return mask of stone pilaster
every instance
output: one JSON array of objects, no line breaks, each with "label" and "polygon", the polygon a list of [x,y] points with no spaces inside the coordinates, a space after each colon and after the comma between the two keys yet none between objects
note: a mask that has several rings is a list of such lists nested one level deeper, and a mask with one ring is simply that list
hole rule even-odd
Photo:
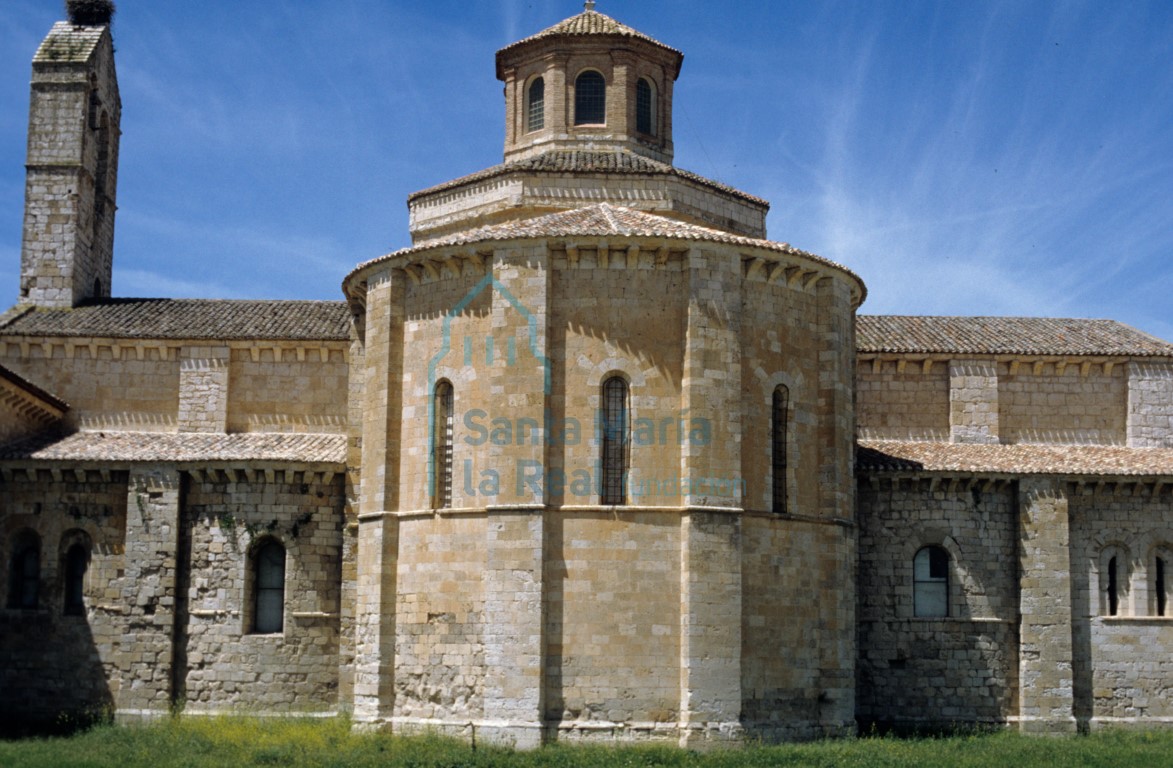
[{"label": "stone pilaster", "polygon": [[173,705],[173,640],[177,632],[175,599],[179,568],[188,565],[177,561],[181,477],[175,469],[144,466],[133,469],[129,476],[124,574],[117,582],[122,586],[116,599],[124,608],[122,633],[114,657],[114,695],[117,717],[123,721],[166,715]]},{"label": "stone pilaster", "polygon": [[1075,730],[1073,686],[1073,653],[1068,502],[1057,480],[1026,478],[1019,482],[1020,529],[1019,534],[1020,687],[1019,728],[1028,732],[1067,732]]},{"label": "stone pilaster", "polygon": [[222,433],[226,431],[228,406],[229,370],[230,350],[223,346],[209,347],[183,347],[180,353],[180,370],[178,428],[180,432]]},{"label": "stone pilaster", "polygon": [[1128,447],[1173,447],[1173,362],[1134,362],[1128,363],[1127,376],[1128,385],[1127,442]]},{"label": "stone pilaster", "polygon": [[482,739],[524,748],[537,747],[541,743],[543,641],[543,559],[544,519],[541,509],[491,509],[487,526],[486,563],[483,579],[484,591],[484,647],[485,675],[483,696],[485,721],[480,730]]},{"label": "stone pilaster", "polygon": [[991,360],[959,359],[949,362],[950,386],[950,424],[952,441],[956,443],[999,443],[999,413],[997,364]]},{"label": "stone pilaster", "polygon": [[732,739],[740,736],[741,690],[741,624],[742,620],[741,519],[736,515],[695,511],[684,514],[682,521],[680,708],[680,741],[683,748],[710,739]]},{"label": "stone pilaster", "polygon": [[[854,315],[849,285],[845,281],[825,279],[817,283],[819,346],[819,387],[816,407],[819,454],[819,515],[824,518],[848,520],[854,518],[854,364]],[[795,410],[809,408],[810,404],[794,403]],[[810,514],[811,510],[799,509],[795,512]]]},{"label": "stone pilaster", "polygon": [[388,270],[373,275],[368,282],[365,327],[362,448],[362,469],[357,561],[357,598],[355,612],[354,714],[359,724],[377,725],[391,716],[394,703],[395,658],[395,611],[399,543],[398,486],[400,461],[398,447],[402,417],[402,378],[403,286],[400,272]]}]

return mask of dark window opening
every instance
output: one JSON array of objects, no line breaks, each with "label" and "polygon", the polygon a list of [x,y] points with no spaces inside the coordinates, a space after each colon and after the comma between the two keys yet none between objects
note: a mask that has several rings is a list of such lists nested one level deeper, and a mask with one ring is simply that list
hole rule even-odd
[{"label": "dark window opening", "polygon": [[637,131],[651,135],[656,135],[656,116],[654,90],[649,81],[641,78],[637,83],[636,92]]},{"label": "dark window opening", "polygon": [[918,551],[914,559],[914,617],[947,617],[949,613],[949,554],[940,546],[928,546]]},{"label": "dark window opening", "polygon": [[275,540],[268,540],[259,546],[255,554],[255,591],[254,632],[261,634],[280,633],[283,629],[285,560],[285,548]]},{"label": "dark window opening", "polygon": [[544,78],[538,77],[531,84],[528,92],[527,103],[527,132],[537,131],[544,128]]},{"label": "dark window opening", "polygon": [[771,413],[771,458],[772,480],[772,511],[780,514],[787,512],[787,448],[789,409],[789,391],[785,386],[778,386],[773,393]]},{"label": "dark window opening", "polygon": [[85,577],[89,561],[89,553],[83,544],[74,544],[68,549],[65,560],[65,576],[64,611],[65,615],[85,615],[84,593]]},{"label": "dark window opening", "polygon": [[1117,561],[1117,557],[1113,556],[1109,561],[1108,566],[1107,581],[1108,615],[1113,616],[1118,615],[1119,603],[1117,569],[1118,565]]},{"label": "dark window opening", "polygon": [[40,544],[39,538],[29,530],[16,538],[10,569],[9,591],[7,604],[9,608],[34,609],[39,606],[39,578]]},{"label": "dark window opening", "polygon": [[621,505],[626,503],[625,489],[628,459],[628,388],[626,381],[619,377],[611,377],[603,383],[603,395],[602,494],[601,503],[608,505]]},{"label": "dark window opening", "polygon": [[1156,594],[1156,615],[1165,617],[1167,602],[1165,559],[1158,557],[1155,564]]},{"label": "dark window opening", "polygon": [[575,125],[583,125],[606,124],[606,84],[602,75],[594,71],[587,71],[579,75],[575,82]]}]

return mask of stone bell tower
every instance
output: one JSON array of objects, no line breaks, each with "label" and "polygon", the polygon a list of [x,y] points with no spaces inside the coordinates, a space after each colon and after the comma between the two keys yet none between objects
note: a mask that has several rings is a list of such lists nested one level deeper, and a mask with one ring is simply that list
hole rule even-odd
[{"label": "stone bell tower", "polygon": [[117,83],[110,26],[113,2],[69,2],[70,20],[56,23],[35,53],[32,66],[25,205],[19,302],[42,307],[69,308],[86,300],[110,296],[121,103]]}]

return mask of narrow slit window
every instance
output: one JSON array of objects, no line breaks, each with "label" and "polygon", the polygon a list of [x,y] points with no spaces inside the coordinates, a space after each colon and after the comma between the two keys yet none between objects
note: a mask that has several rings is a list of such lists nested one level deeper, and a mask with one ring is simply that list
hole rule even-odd
[{"label": "narrow slit window", "polygon": [[544,129],[544,79],[538,76],[531,84],[528,90],[527,101],[527,131],[531,132]]},{"label": "narrow slit window", "polygon": [[774,391],[772,399],[771,418],[771,460],[772,482],[772,511],[779,514],[787,513],[787,451],[789,408],[789,392],[787,387],[779,386]]},{"label": "narrow slit window", "polygon": [[89,553],[83,544],[74,544],[68,549],[65,560],[65,583],[64,604],[63,608],[65,615],[85,615],[84,593],[85,577],[89,562]]},{"label": "narrow slit window", "polygon": [[454,416],[453,411],[453,387],[448,381],[442,381],[436,385],[434,404],[433,508],[445,508],[451,506],[452,500]]},{"label": "narrow slit window", "polygon": [[1106,588],[1107,592],[1108,616],[1118,616],[1119,606],[1118,559],[1116,556],[1112,556],[1109,561],[1107,568],[1107,584]]},{"label": "narrow slit window", "polygon": [[579,75],[575,82],[575,125],[585,125],[606,124],[606,81],[600,73],[593,71],[586,71]]},{"label": "narrow slit window", "polygon": [[1155,574],[1156,616],[1167,616],[1167,592],[1166,569],[1166,560],[1162,557],[1157,557],[1155,563]]},{"label": "narrow slit window", "polygon": [[601,503],[607,505],[621,505],[626,503],[626,476],[628,465],[628,385],[621,377],[611,377],[603,384],[602,445],[602,484]]},{"label": "narrow slit window", "polygon": [[254,632],[260,634],[278,633],[283,631],[285,564],[285,548],[275,540],[268,540],[259,546],[255,555],[255,581]]},{"label": "narrow slit window", "polygon": [[10,568],[8,608],[35,609],[39,604],[40,540],[32,531],[25,531],[16,538]]},{"label": "narrow slit window", "polygon": [[920,549],[916,554],[914,560],[914,617],[947,617],[949,608],[948,594],[949,588],[949,556],[946,550],[938,546],[930,546]]},{"label": "narrow slit window", "polygon": [[636,92],[637,131],[645,134],[656,135],[656,104],[654,87],[647,78],[642,78],[637,81]]}]

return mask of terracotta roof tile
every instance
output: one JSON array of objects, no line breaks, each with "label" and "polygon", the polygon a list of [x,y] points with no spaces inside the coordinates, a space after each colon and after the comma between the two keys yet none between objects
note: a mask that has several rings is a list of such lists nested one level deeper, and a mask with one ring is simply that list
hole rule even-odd
[{"label": "terracotta roof tile", "polygon": [[1108,320],[1002,317],[880,316],[859,315],[857,319],[857,350],[862,353],[958,354],[1079,355],[1173,356],[1173,345],[1116,321]]},{"label": "terracotta roof tile", "polygon": [[681,52],[666,45],[645,34],[625,25],[606,15],[593,10],[587,10],[579,14],[562,21],[535,34],[510,44],[498,51],[498,55],[536,41],[562,36],[613,35],[642,40],[682,56]]},{"label": "terracotta roof tile", "polygon": [[0,461],[88,462],[116,463],[131,462],[167,462],[171,463],[216,462],[304,463],[344,465],[346,457],[346,435],[332,434],[253,433],[231,434],[120,432],[115,431],[81,431],[65,435],[43,435],[13,443],[0,449]]},{"label": "terracotta roof tile", "polygon": [[770,207],[768,201],[699,175],[634,153],[628,150],[579,150],[564,149],[548,151],[535,156],[497,165],[411,194],[408,199],[409,204],[416,199],[492,178],[517,173],[547,173],[554,174],[577,173],[593,173],[676,176],[739,198],[766,208]]},{"label": "terracotta roof tile", "polygon": [[585,207],[501,224],[489,225],[444,236],[360,264],[350,274],[376,263],[397,257],[408,256],[435,248],[474,244],[484,242],[532,238],[604,237],[614,236],[658,238],[700,242],[715,242],[797,255],[854,275],[844,267],[821,257],[792,247],[788,244],[736,235],[724,231],[686,223],[620,206],[601,203]]},{"label": "terracotta roof tile", "polygon": [[345,340],[349,338],[350,314],[345,302],[157,299],[105,299],[70,309],[40,309],[6,315],[0,327],[0,336],[24,335],[43,336],[92,336],[112,338],[219,340]]},{"label": "terracotta roof tile", "polygon": [[862,440],[857,444],[856,463],[859,472],[952,472],[1017,475],[1045,474],[1055,475],[1128,476],[1173,476],[1173,448],[1135,448],[1095,445],[1084,446],[1021,444],[1008,445],[960,444],[941,442],[882,441]]}]

